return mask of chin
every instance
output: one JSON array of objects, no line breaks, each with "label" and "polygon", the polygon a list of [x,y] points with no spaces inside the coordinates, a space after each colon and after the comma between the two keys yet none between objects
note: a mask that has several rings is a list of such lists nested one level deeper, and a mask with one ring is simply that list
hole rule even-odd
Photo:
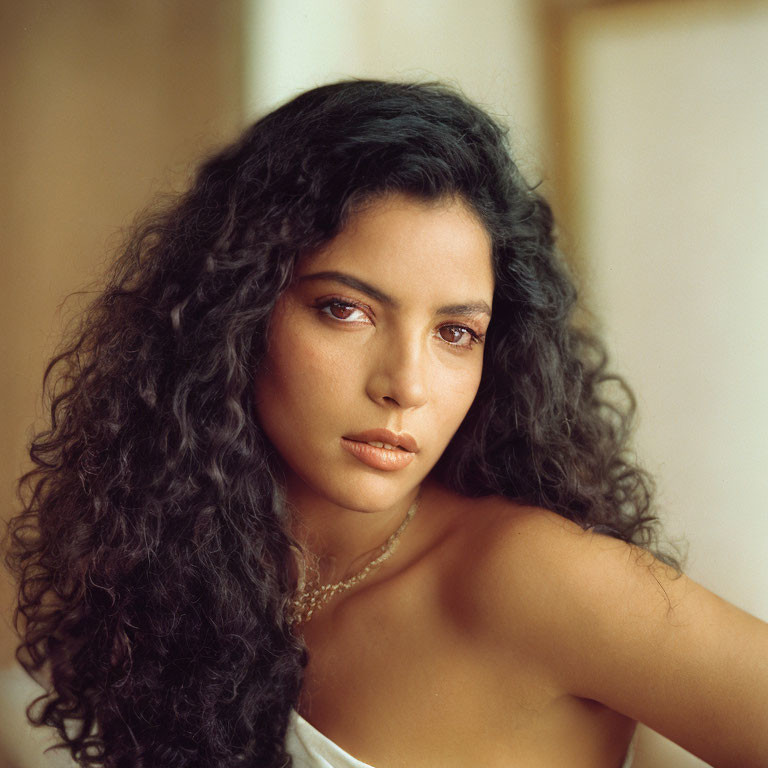
[{"label": "chin", "polygon": [[327,476],[314,482],[308,477],[304,482],[305,486],[319,496],[341,507],[365,513],[373,513],[385,511],[398,504],[420,484],[424,478],[391,472],[375,472],[375,470],[364,470],[360,472],[350,472],[334,481]]}]

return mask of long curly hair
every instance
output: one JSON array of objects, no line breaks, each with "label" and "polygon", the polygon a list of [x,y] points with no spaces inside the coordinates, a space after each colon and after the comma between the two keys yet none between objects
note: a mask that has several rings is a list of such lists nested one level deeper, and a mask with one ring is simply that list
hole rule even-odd
[{"label": "long curly hair", "polygon": [[50,689],[27,709],[32,723],[54,726],[77,764],[127,768],[274,768],[291,764],[283,745],[290,709],[297,702],[308,652],[286,622],[287,605],[297,586],[289,563],[292,548],[278,458],[255,418],[253,379],[265,352],[267,323],[299,256],[333,239],[361,203],[394,192],[431,200],[459,196],[477,213],[491,236],[496,289],[480,388],[469,413],[434,471],[447,486],[467,496],[498,494],[553,510],[587,528],[595,528],[652,550],[659,545],[649,477],[634,464],[627,447],[634,402],[622,380],[607,373],[604,349],[594,336],[574,324],[575,289],[555,246],[551,209],[513,163],[505,128],[454,90],[443,85],[350,80],[307,91],[251,125],[238,140],[203,163],[189,191],[162,210],[146,214],[133,229],[99,293],[44,374],[50,422],[30,443],[31,470],[18,481],[22,510],[8,524],[5,561],[18,581],[17,657],[31,675],[50,679]]}]

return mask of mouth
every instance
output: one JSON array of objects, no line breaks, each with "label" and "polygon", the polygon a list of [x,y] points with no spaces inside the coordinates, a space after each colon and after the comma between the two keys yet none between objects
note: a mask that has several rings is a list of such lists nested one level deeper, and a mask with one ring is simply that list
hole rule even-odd
[{"label": "mouth", "polygon": [[357,442],[362,442],[373,447],[379,448],[383,448],[387,450],[405,451],[405,449],[398,445],[393,445],[376,441],[354,441]]},{"label": "mouth", "polygon": [[373,447],[390,451],[395,451],[411,453],[417,453],[419,449],[418,443],[412,436],[406,433],[395,433],[389,430],[383,429],[376,429],[366,431],[361,433],[343,436],[345,439],[360,443],[364,443]]},{"label": "mouth", "polygon": [[363,440],[343,437],[341,441],[341,447],[355,458],[369,467],[377,470],[390,472],[400,470],[410,465],[415,458],[416,453],[391,443],[385,443],[380,440]]}]

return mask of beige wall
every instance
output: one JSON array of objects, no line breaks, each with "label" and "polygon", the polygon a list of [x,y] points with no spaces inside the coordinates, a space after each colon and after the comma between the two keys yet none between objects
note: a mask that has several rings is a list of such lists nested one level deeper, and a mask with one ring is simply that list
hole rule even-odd
[{"label": "beige wall", "polygon": [[544,172],[548,137],[542,106],[542,53],[538,34],[539,0],[475,0],[470,9],[464,0],[388,0],[384,2],[361,2],[357,0],[249,0],[249,41],[246,65],[246,107],[249,114],[257,113],[307,88],[346,77],[360,77],[445,80],[460,86],[465,93],[511,124],[521,160],[536,175]]},{"label": "beige wall", "polygon": [[[74,0],[70,2],[26,1],[0,3],[0,92],[3,101],[0,122],[0,232],[0,433],[0,517],[6,518],[15,507],[13,485],[25,464],[24,449],[38,406],[44,362],[56,343],[61,317],[59,306],[67,294],[95,278],[118,232],[155,193],[184,186],[192,159],[232,136],[241,124],[242,100],[241,2],[211,3],[204,0]],[[10,660],[15,642],[8,625],[11,592],[4,573],[0,579],[0,667]],[[4,711],[0,734],[18,726]]]},{"label": "beige wall", "polygon": [[[688,574],[711,590],[767,621],[768,615],[768,239],[768,4],[761,2],[634,2],[582,12],[571,30],[570,82],[579,211],[579,246],[588,269],[585,286],[604,326],[617,365],[638,392],[640,415],[637,444],[638,454],[658,478],[663,518],[670,535],[683,537],[689,544]],[[638,767],[691,768],[705,764],[666,741],[643,732]]]}]

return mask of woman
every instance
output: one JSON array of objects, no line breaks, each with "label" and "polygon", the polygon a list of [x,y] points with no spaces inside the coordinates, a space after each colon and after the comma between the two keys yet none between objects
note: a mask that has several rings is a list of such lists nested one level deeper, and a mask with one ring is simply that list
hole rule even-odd
[{"label": "woman", "polygon": [[716,766],[767,764],[768,627],[688,580],[658,547],[648,479],[625,452],[633,400],[619,380],[607,374],[601,344],[571,322],[576,294],[555,252],[550,208],[523,179],[511,159],[504,132],[487,114],[444,86],[351,81],[313,89],[268,115],[202,167],[189,193],[137,229],[71,344],[48,366],[52,427],[33,440],[23,513],[12,521],[8,560],[19,579],[20,661],[50,688],[33,712],[38,722],[54,725],[80,765],[139,766],[304,766],[619,766],[626,760],[636,720],[642,720]]}]

